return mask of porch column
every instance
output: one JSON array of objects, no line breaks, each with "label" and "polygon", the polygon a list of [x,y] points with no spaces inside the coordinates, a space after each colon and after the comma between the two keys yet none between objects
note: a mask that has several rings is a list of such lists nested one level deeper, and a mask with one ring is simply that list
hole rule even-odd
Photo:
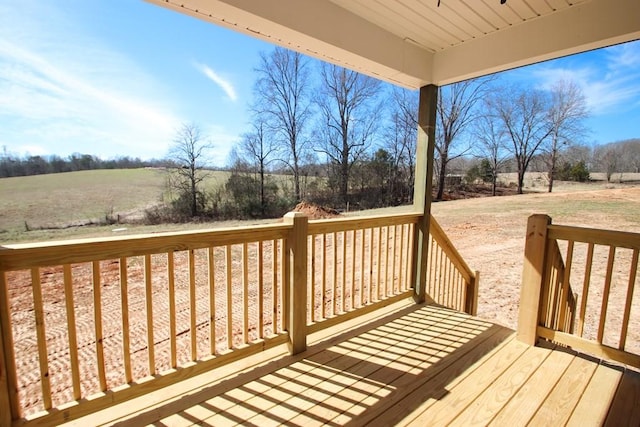
[{"label": "porch column", "polygon": [[435,130],[438,87],[434,85],[427,85],[420,89],[418,120],[415,175],[414,190],[414,210],[423,214],[416,227],[413,251],[415,256],[412,266],[412,276],[414,287],[414,298],[417,303],[423,303],[426,298],[426,267],[429,248],[429,239],[434,161]]}]

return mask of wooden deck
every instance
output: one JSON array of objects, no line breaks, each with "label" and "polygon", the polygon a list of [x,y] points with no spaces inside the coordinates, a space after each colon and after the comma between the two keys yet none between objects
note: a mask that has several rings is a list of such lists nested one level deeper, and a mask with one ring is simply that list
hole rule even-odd
[{"label": "wooden deck", "polygon": [[188,386],[163,392],[160,403],[153,405],[133,401],[87,419],[76,420],[75,425],[98,424],[173,426],[203,425],[207,426],[252,425],[263,427],[281,425],[301,426],[322,425],[407,425],[412,426],[467,425],[640,425],[640,373],[559,348],[531,347],[515,340],[513,331],[462,313],[429,305],[417,306],[404,302],[392,312],[387,311],[336,335],[326,334],[310,346],[306,352],[296,356],[283,355],[217,381],[195,387]]}]

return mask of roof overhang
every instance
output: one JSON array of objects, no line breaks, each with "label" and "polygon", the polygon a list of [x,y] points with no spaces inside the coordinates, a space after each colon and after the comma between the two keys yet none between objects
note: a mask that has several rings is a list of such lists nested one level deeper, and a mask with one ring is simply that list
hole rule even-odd
[{"label": "roof overhang", "polygon": [[502,6],[498,0],[442,0],[441,8],[436,6],[437,0],[154,0],[148,1],[303,53],[348,68],[409,88],[418,88],[428,84],[442,85],[547,60],[629,41],[640,39],[640,0],[509,0]]}]

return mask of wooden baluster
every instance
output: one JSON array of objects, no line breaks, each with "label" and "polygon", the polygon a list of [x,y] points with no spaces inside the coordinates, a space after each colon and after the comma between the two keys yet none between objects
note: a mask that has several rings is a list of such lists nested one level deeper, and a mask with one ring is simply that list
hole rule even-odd
[{"label": "wooden baluster", "polygon": [[355,301],[355,279],[356,261],[355,263],[356,257],[356,231],[352,229],[351,236],[351,269],[350,292],[350,310],[354,310],[355,306],[354,307]]},{"label": "wooden baluster", "polygon": [[278,241],[274,239],[272,242],[272,308],[272,325],[273,331],[271,332],[275,335],[279,332],[278,323],[278,257]]},{"label": "wooden baluster", "polygon": [[326,278],[327,272],[327,255],[326,236],[323,232],[321,235],[321,245],[322,249],[321,254],[322,276],[321,289],[321,299],[320,299],[322,306],[321,311],[322,319],[327,319],[326,304],[327,282]]},{"label": "wooden baluster", "polygon": [[346,310],[346,280],[347,282],[346,273],[346,264],[347,259],[346,254],[347,254],[346,250],[347,246],[346,245],[347,235],[346,231],[341,232],[342,238],[342,260],[341,258],[342,266],[342,273],[341,280],[342,278],[341,293],[341,311],[343,314]]},{"label": "wooden baluster", "polygon": [[373,244],[373,238],[374,232],[373,228],[369,228],[368,231],[369,254],[368,261],[368,299],[369,303],[372,303],[374,294],[373,291],[373,263],[374,259]]},{"label": "wooden baluster", "polygon": [[634,290],[637,274],[639,255],[639,250],[634,248],[633,252],[631,264],[626,298],[619,345],[619,349],[624,351],[626,344],[627,334],[630,318]]},{"label": "wooden baluster", "polygon": [[334,317],[337,313],[338,306],[337,303],[337,287],[338,289],[337,281],[338,277],[337,272],[337,233],[333,232],[332,235],[332,247],[333,269],[333,292],[332,290],[333,306],[332,314]]},{"label": "wooden baluster", "polygon": [[104,349],[102,319],[101,283],[100,276],[100,265],[98,261],[92,261],[92,272],[94,296],[94,320],[95,324],[96,346],[97,365],[100,388],[101,391],[106,391],[107,387],[105,370]]},{"label": "wooden baluster", "polygon": [[9,408],[0,412],[0,425],[11,425],[12,420],[21,418],[23,414],[18,397],[18,390],[17,371],[16,366],[11,311],[11,303],[10,299],[6,272],[0,270],[0,408]]},{"label": "wooden baluster", "polygon": [[404,290],[404,270],[404,247],[405,241],[404,243],[405,235],[404,233],[405,229],[405,225],[400,225],[400,238],[398,243],[400,248],[399,256],[398,269],[399,274],[398,275],[399,279],[398,280],[398,291],[401,292]]},{"label": "wooden baluster", "polygon": [[377,227],[377,232],[377,238],[378,236],[376,249],[377,253],[376,257],[377,261],[376,266],[377,279],[376,282],[378,297],[377,299],[378,301],[382,299],[381,273],[381,260],[382,246],[381,248],[382,242],[382,227]]},{"label": "wooden baluster", "polygon": [[259,241],[257,251],[257,264],[258,286],[258,338],[260,339],[264,338],[264,254],[263,241]]},{"label": "wooden baluster", "polygon": [[615,253],[616,249],[613,245],[609,247],[609,251],[605,282],[603,293],[599,324],[597,338],[598,343],[602,344],[604,336],[604,331],[606,320],[608,304],[611,286],[612,279],[613,267],[615,259]]},{"label": "wooden baluster", "polygon": [[216,355],[216,306],[215,283],[215,254],[214,247],[208,247],[208,271],[209,293],[209,320],[210,332],[209,336],[210,344],[210,355]]},{"label": "wooden baluster", "polygon": [[167,265],[168,287],[169,318],[169,327],[171,368],[176,368],[178,364],[177,359],[177,342],[176,310],[175,279],[174,252],[170,250],[167,254]]},{"label": "wooden baluster", "polygon": [[123,257],[119,259],[120,284],[121,304],[122,344],[125,383],[129,383],[133,381],[131,362],[130,339],[129,311],[128,294],[128,273],[127,258]]},{"label": "wooden baluster", "polygon": [[562,291],[560,301],[561,306],[559,326],[561,331],[568,332],[570,328],[567,327],[567,322],[571,320],[571,316],[567,320],[567,310],[570,299],[570,279],[574,246],[574,241],[568,241],[565,265],[564,268],[564,273],[562,285]]},{"label": "wooden baluster", "polygon": [[310,238],[310,282],[310,318],[311,322],[315,322],[315,304],[316,300],[315,295],[316,291],[315,280],[315,269],[316,261],[315,263],[316,252],[315,248],[316,244],[316,235],[312,235]]},{"label": "wooden baluster", "polygon": [[249,328],[249,305],[248,301],[249,295],[248,263],[248,245],[245,241],[242,248],[242,289],[243,311],[243,343],[246,344],[249,342],[249,338],[248,334]]},{"label": "wooden baluster", "polygon": [[50,382],[50,374],[48,364],[48,356],[43,306],[43,301],[39,268],[32,268],[31,272],[36,330],[41,385],[44,408],[47,410],[52,408],[52,400]]},{"label": "wooden baluster", "polygon": [[365,267],[365,231],[363,228],[360,232],[360,265],[359,270],[360,274],[359,279],[360,277],[360,307],[364,306],[365,302],[365,283],[364,279]]},{"label": "wooden baluster", "polygon": [[144,268],[146,300],[147,333],[148,355],[149,374],[152,375],[156,374],[155,361],[155,345],[154,338],[153,315],[152,280],[151,255],[147,254],[144,258]]},{"label": "wooden baluster", "polygon": [[73,391],[73,398],[78,401],[81,397],[80,376],[79,372],[78,351],[76,323],[74,300],[72,276],[71,265],[65,264],[63,267],[63,274],[65,301],[66,305],[67,328],[69,344],[69,353]]},{"label": "wooden baluster", "polygon": [[578,329],[577,334],[581,337],[583,336],[584,328],[585,316],[587,304],[591,273],[593,259],[594,247],[594,243],[589,243],[587,253],[585,267],[585,274],[583,284],[582,296],[581,300],[580,313],[578,323]]},{"label": "wooden baluster", "polygon": [[196,291],[195,262],[195,253],[193,249],[188,251],[188,261],[189,283],[189,299],[190,307],[189,311],[190,315],[190,336],[191,360],[193,361],[197,360],[197,343],[196,304],[197,300]]},{"label": "wooden baluster", "polygon": [[227,314],[226,319],[227,325],[227,347],[230,351],[233,347],[233,311],[232,278],[232,250],[231,245],[226,245],[225,259],[226,271],[226,279],[227,309]]}]

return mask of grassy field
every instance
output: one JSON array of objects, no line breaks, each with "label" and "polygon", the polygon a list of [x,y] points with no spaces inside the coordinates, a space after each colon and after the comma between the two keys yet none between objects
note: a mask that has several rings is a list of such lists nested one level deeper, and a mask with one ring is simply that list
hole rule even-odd
[{"label": "grassy field", "polygon": [[[90,227],[74,226],[63,229],[43,230],[39,228],[68,226],[90,220],[102,220],[107,214],[124,218],[139,215],[147,207],[162,200],[164,196],[165,173],[161,170],[147,169],[127,170],[100,170],[36,176],[0,179],[0,241],[4,243],[64,239],[75,237],[113,236],[114,232],[125,234],[157,232],[242,224],[239,220],[216,223],[176,224],[153,226],[128,224]],[[607,218],[611,225],[640,222],[640,206],[627,197],[619,195],[613,191],[603,193],[598,191],[634,187],[627,184],[612,184],[601,182],[585,184],[559,182],[551,195],[544,193],[544,186],[536,185],[525,190],[537,193],[527,195],[438,203],[434,205],[434,213],[442,212],[445,221],[467,221],[472,218],[482,222],[485,218],[506,217],[523,219],[532,212],[546,212],[555,218],[573,220],[577,213],[586,220],[594,216]],[[228,172],[213,172],[205,183],[209,190],[224,184],[228,178]],[[362,215],[389,211],[385,209],[361,212]],[[269,222],[274,220],[243,222],[249,224]],[[582,196],[567,198],[569,193],[578,193]]]}]

